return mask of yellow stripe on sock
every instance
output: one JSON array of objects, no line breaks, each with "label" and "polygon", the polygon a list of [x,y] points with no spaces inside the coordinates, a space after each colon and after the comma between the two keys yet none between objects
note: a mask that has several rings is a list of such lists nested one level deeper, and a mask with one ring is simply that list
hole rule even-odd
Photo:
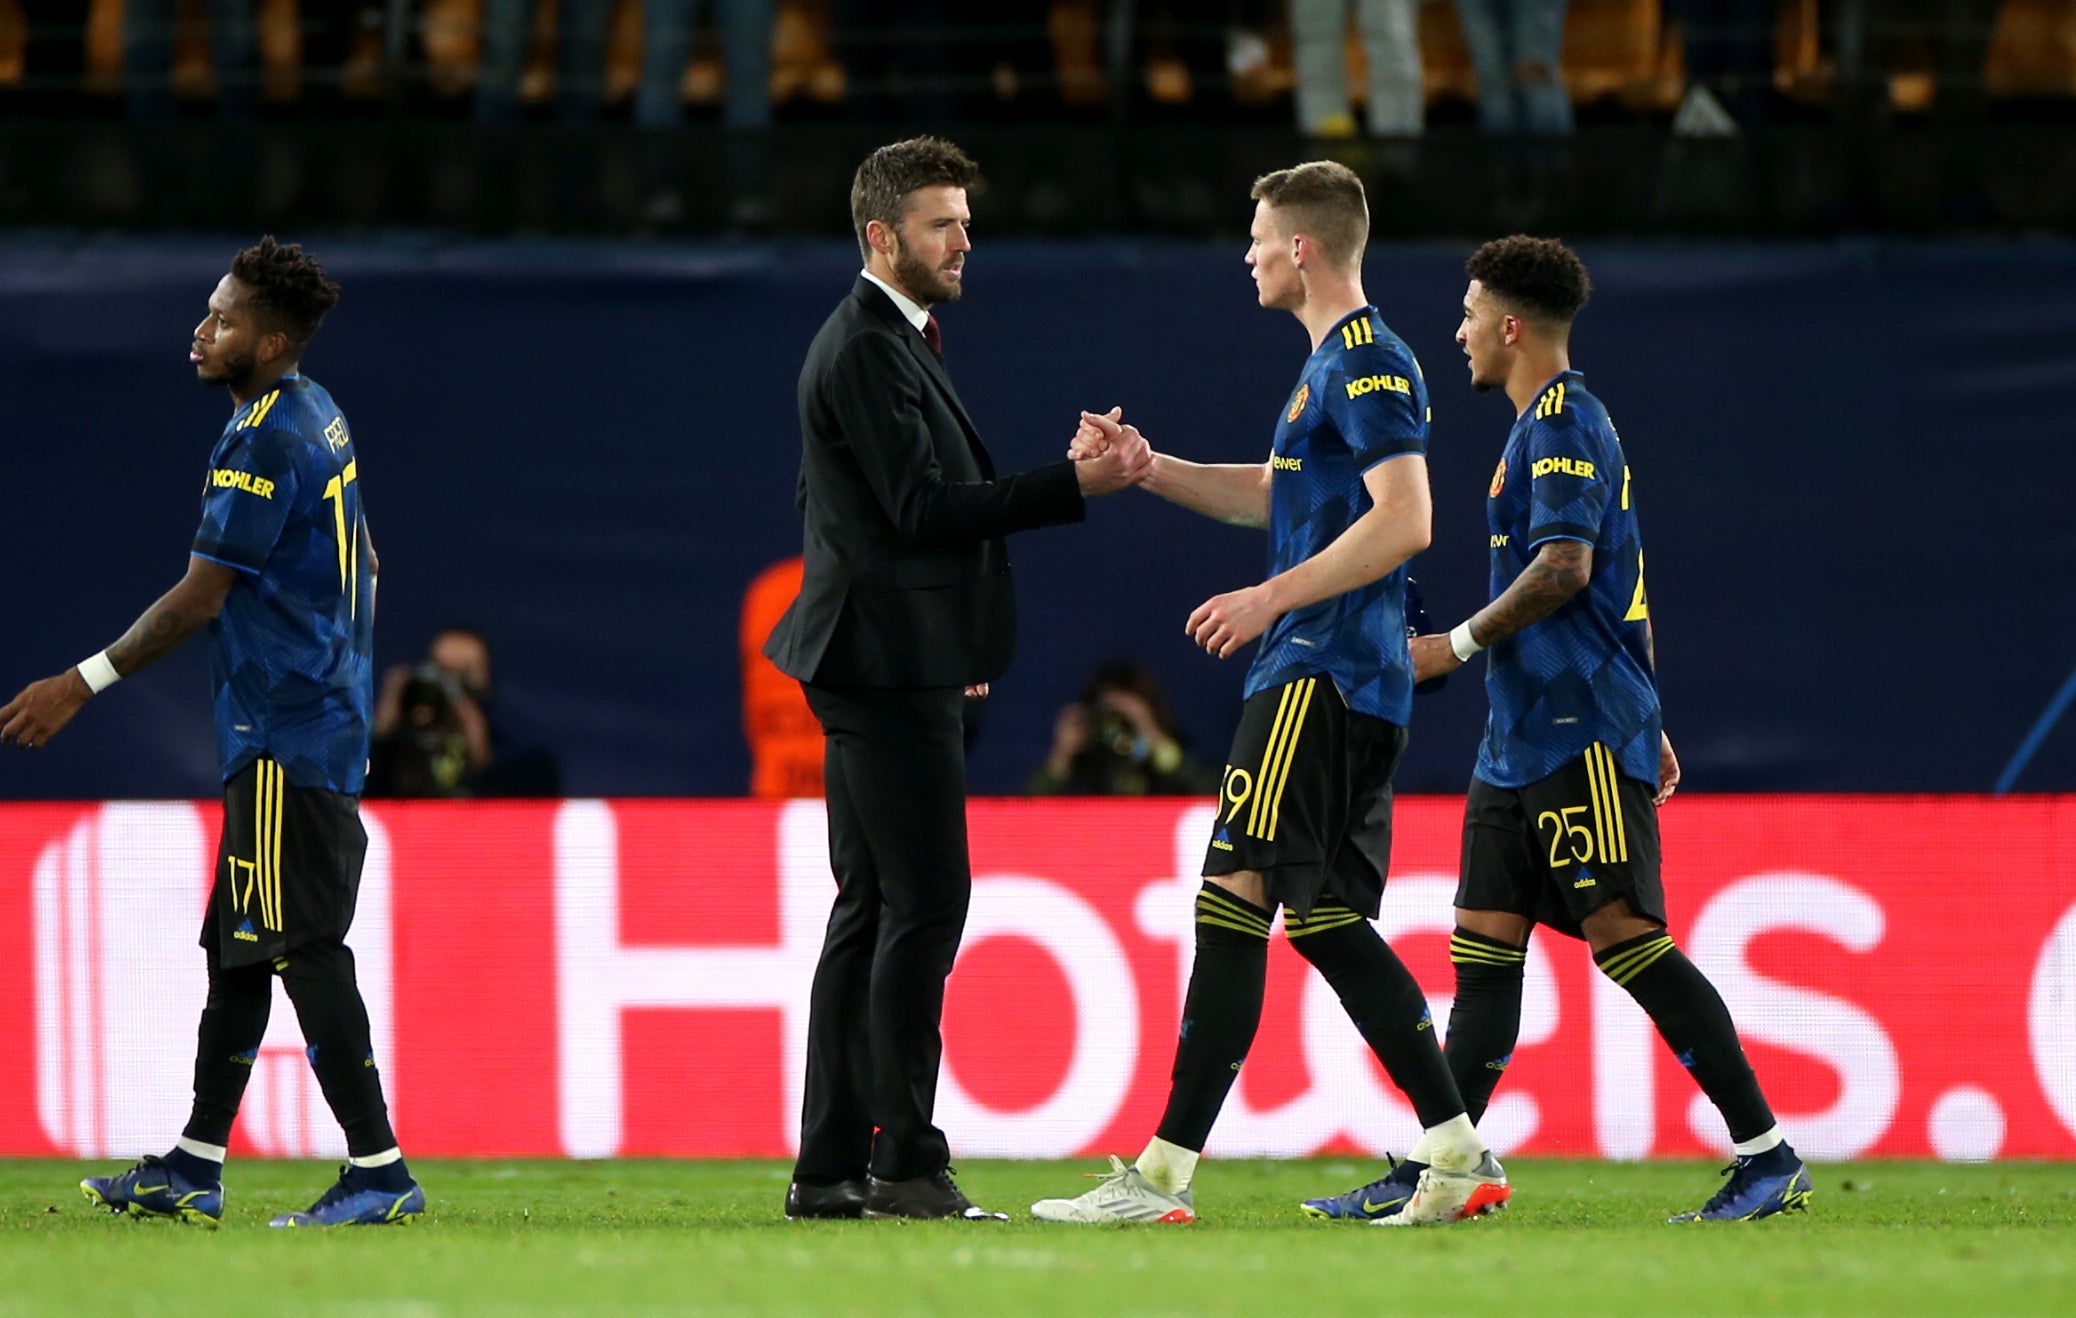
[{"label": "yellow stripe on sock", "polygon": [[1248,932],[1259,932],[1266,939],[1270,927],[1271,917],[1234,899],[1215,894],[1208,888],[1198,893],[1196,908],[1197,918],[1215,917],[1224,922],[1244,926]]},{"label": "yellow stripe on sock", "polygon": [[1643,945],[1623,952],[1601,965],[1603,972],[1618,985],[1625,985],[1638,974],[1674,948],[1674,941],[1668,936],[1663,936]]},{"label": "yellow stripe on sock", "polygon": [[1477,963],[1507,966],[1524,964],[1527,950],[1501,947],[1488,943],[1471,941],[1452,936],[1450,944],[1450,954],[1452,962],[1460,964]]},{"label": "yellow stripe on sock", "polygon": [[1645,956],[1637,960],[1616,982],[1620,985],[1625,985],[1666,955],[1674,950],[1674,944],[1668,939],[1661,945],[1656,946]]},{"label": "yellow stripe on sock", "polygon": [[1352,910],[1341,915],[1322,918],[1315,916],[1312,921],[1297,922],[1286,914],[1286,936],[1292,939],[1363,923],[1366,918]]},{"label": "yellow stripe on sock", "polygon": [[1212,885],[1200,889],[1197,895],[1196,904],[1199,908],[1210,907],[1221,909],[1225,913],[1235,918],[1257,920],[1266,925],[1271,917],[1253,906],[1225,893]]},{"label": "yellow stripe on sock", "polygon": [[1195,919],[1197,923],[1231,930],[1245,935],[1267,939],[1268,931],[1266,926],[1254,926],[1235,921],[1213,913],[1200,911]]}]

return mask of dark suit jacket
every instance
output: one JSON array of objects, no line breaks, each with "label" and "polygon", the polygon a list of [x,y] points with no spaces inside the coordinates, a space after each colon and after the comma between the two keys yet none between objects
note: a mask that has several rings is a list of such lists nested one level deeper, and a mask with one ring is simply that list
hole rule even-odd
[{"label": "dark suit jacket", "polygon": [[797,499],[805,520],[803,589],[764,644],[764,654],[796,680],[834,687],[902,688],[967,685],[995,680],[1008,668],[1015,644],[1015,608],[1004,536],[1012,531],[1081,520],[1086,512],[1071,461],[1000,479],[938,356],[882,290],[863,277],[823,325],[809,350],[797,388],[804,446]]}]

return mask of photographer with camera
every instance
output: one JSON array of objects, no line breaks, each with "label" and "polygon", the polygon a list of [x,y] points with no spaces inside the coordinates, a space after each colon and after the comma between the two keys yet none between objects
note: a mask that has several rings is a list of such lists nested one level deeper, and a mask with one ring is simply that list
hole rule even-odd
[{"label": "photographer with camera", "polygon": [[1057,721],[1052,753],[1026,786],[1028,795],[1196,795],[1215,789],[1218,774],[1188,756],[1182,746],[1171,705],[1155,674],[1143,665],[1123,660],[1104,664],[1090,677],[1077,702],[1064,707]]},{"label": "photographer with camera", "polygon": [[543,748],[516,746],[493,719],[490,653],[486,639],[472,627],[452,624],[436,633],[424,659],[416,665],[396,665],[385,673],[374,717],[367,796],[408,798],[551,797],[561,795],[560,769],[553,755]]}]

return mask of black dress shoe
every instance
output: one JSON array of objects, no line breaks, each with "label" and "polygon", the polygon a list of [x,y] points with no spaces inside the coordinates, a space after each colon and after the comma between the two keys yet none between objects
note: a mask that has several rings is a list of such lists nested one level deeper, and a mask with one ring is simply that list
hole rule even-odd
[{"label": "black dress shoe", "polygon": [[924,1177],[895,1181],[868,1176],[862,1213],[866,1218],[885,1219],[898,1218],[932,1220],[1009,1221],[1007,1213],[991,1213],[974,1206],[952,1181],[949,1168]]},{"label": "black dress shoe", "polygon": [[855,1219],[861,1217],[866,1201],[864,1185],[858,1180],[847,1180],[828,1185],[820,1185],[795,1181],[789,1185],[785,1202],[785,1217],[789,1220],[812,1219]]}]

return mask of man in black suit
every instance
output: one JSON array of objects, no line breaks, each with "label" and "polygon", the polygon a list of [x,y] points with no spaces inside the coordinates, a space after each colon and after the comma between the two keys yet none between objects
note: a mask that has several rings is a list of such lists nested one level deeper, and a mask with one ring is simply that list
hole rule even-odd
[{"label": "man in black suit", "polygon": [[764,648],[777,667],[801,682],[825,734],[830,853],[838,889],[812,991],[800,1151],[786,1203],[787,1217],[1000,1218],[972,1206],[949,1176],[947,1139],[932,1119],[940,1056],[943,989],[960,941],[971,889],[965,822],[964,700],[982,698],[1011,661],[1016,623],[1005,534],[1084,518],[1084,499],[1137,484],[1152,464],[1145,442],[1112,450],[1099,461],[1060,462],[1000,479],[944,368],[937,322],[927,308],[961,296],[975,165],[953,144],[925,136],[879,148],[858,168],[850,199],[865,271],[810,346],[798,387],[804,449],[797,498],[805,520],[804,585]]}]

